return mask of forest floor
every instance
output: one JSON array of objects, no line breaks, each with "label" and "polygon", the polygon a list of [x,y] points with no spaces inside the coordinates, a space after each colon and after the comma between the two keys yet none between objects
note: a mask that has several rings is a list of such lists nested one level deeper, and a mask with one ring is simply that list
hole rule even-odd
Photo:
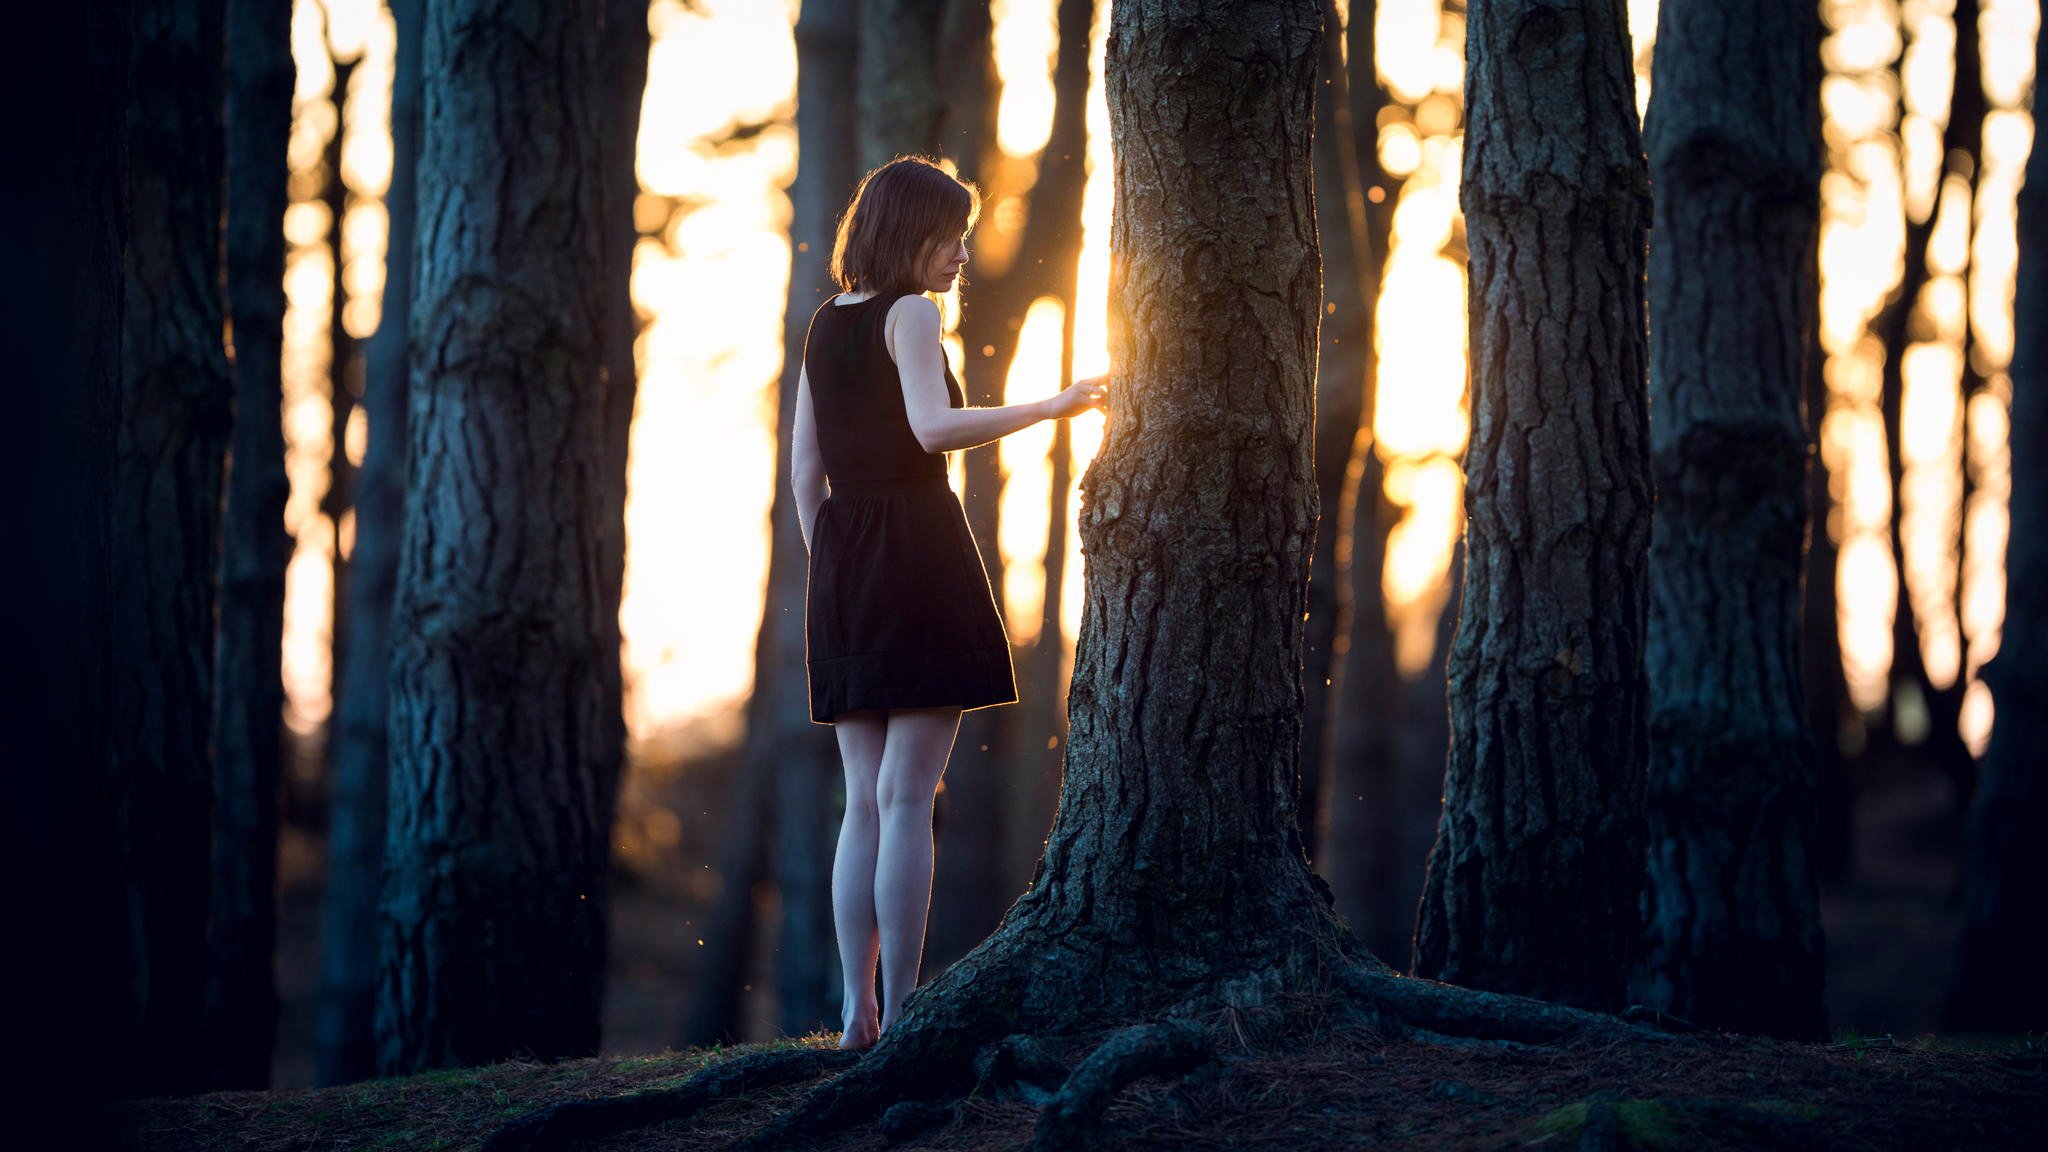
[{"label": "forest floor", "polygon": [[[1379,1148],[1425,1150],[1550,1148],[1911,1150],[2030,1148],[2048,1131],[2048,1037],[1973,1042],[1852,1038],[1813,1045],[1721,1036],[1543,1047],[1461,1048],[1386,1042],[1354,1027],[1259,1049],[1228,1039],[1217,1060],[1177,1083],[1141,1080],[1116,1097],[1097,1147],[1138,1150]],[[712,1062],[770,1048],[835,1047],[836,1035],[821,1033],[795,1039],[637,1058],[503,1064],[321,1089],[229,1093],[124,1103],[115,1115],[123,1147],[177,1152],[475,1148],[499,1125],[557,1102],[671,1088]],[[611,1152],[714,1149],[736,1140],[795,1103],[810,1083],[739,1092],[679,1120],[574,1146]],[[892,1146],[950,1152],[1026,1148],[1031,1141],[1038,1110],[1026,1103],[968,1098],[946,1127]],[[876,1123],[816,1143],[820,1152],[890,1148]],[[1059,1052],[1071,1062],[1087,1050],[1079,1041]]]}]

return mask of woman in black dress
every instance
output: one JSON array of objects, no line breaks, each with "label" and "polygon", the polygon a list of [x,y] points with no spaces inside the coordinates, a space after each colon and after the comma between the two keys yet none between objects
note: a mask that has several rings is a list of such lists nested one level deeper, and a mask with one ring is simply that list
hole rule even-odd
[{"label": "woman in black dress", "polygon": [[[842,292],[819,307],[810,322],[799,380],[793,440],[792,482],[810,561],[805,614],[811,719],[834,726],[844,764],[847,801],[834,861],[832,903],[845,983],[842,1048],[867,1048],[892,1024],[918,977],[933,869],[932,813],[962,712],[1017,700],[1006,632],[963,509],[949,486],[945,452],[983,445],[1043,420],[1069,417],[1103,403],[1106,379],[1089,378],[1044,401],[990,408],[968,408],[943,352],[939,309],[931,294],[946,292],[959,280],[979,202],[977,191],[924,158],[907,156],[865,176],[840,223],[831,266]],[[874,977],[878,955],[882,965],[884,1000],[878,1009]]]}]

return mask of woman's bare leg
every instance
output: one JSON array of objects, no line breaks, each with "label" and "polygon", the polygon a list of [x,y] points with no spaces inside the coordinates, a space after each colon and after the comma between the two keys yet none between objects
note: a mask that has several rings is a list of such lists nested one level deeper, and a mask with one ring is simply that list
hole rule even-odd
[{"label": "woman's bare leg", "polygon": [[890,710],[876,796],[880,827],[874,895],[881,945],[884,994],[879,1027],[885,1031],[895,1020],[905,997],[917,985],[934,870],[933,813],[935,794],[956,736],[961,712],[957,707]]},{"label": "woman's bare leg", "polygon": [[834,725],[844,767],[847,803],[835,851],[832,880],[834,922],[844,981],[841,1048],[866,1048],[880,1037],[875,981],[879,942],[874,895],[879,824],[876,801],[878,776],[884,752],[887,724],[885,710],[867,710],[840,714]]}]

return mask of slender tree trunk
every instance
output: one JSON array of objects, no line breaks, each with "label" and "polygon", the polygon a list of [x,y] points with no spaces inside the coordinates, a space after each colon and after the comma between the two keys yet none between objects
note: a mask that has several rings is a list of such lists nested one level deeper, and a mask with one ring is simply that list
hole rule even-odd
[{"label": "slender tree trunk", "polygon": [[940,88],[940,32],[949,0],[856,0],[861,31],[858,45],[857,120],[860,170],[869,171],[902,154],[936,150],[944,114]]},{"label": "slender tree trunk", "polygon": [[293,547],[282,521],[288,493],[281,417],[284,242],[282,223],[288,200],[286,154],[294,79],[288,6],[267,0],[230,0],[227,13],[227,292],[233,342],[236,409],[224,520],[216,665],[221,685],[215,700],[215,788],[210,982],[208,992],[208,1080],[212,1087],[259,1089],[268,1086],[276,1015],[276,862],[281,793],[283,687],[280,667],[285,571]]},{"label": "slender tree trunk", "polygon": [[110,747],[126,721],[110,710],[113,628],[109,607],[122,358],[124,241],[128,228],[123,117],[129,104],[131,5],[114,2],[35,8],[22,42],[34,45],[6,70],[0,93],[17,112],[3,129],[9,155],[34,158],[34,178],[11,180],[0,194],[0,249],[8,254],[0,295],[10,346],[10,417],[26,430],[0,464],[8,490],[31,497],[7,502],[0,532],[24,551],[17,561],[0,567],[0,605],[9,639],[8,722],[0,731],[0,761],[8,765],[0,851],[10,917],[21,935],[7,951],[9,1045],[22,1057],[9,1079],[12,1096],[61,1120],[68,1147],[104,1147],[114,1143],[103,1098],[134,1083],[132,964],[117,817],[121,781],[109,776]]},{"label": "slender tree trunk", "polygon": [[[357,472],[346,451],[347,426],[365,388],[362,344],[348,331],[345,320],[348,295],[342,278],[346,267],[344,229],[351,191],[343,178],[341,157],[350,119],[347,92],[355,72],[355,63],[337,63],[334,67],[333,102],[336,120],[325,158],[325,196],[330,222],[329,243],[333,273],[330,314],[329,403],[332,444],[327,463],[327,485],[318,506],[336,534],[330,560],[331,590],[329,601],[330,665],[343,668],[348,659],[353,561],[340,547],[340,532],[345,516],[356,502]],[[336,710],[346,704],[347,683],[341,679],[333,680],[333,703]],[[335,728],[327,730],[327,760],[334,759]]]},{"label": "slender tree trunk", "polygon": [[616,716],[606,713],[603,663],[619,659],[601,621],[605,331],[605,113],[600,68],[600,5],[436,0],[426,11],[408,486],[391,659],[390,795],[376,1023],[380,1069],[388,1073],[530,1053],[542,1057],[591,1054],[598,1044],[605,957],[605,927]]},{"label": "slender tree trunk", "polygon": [[[1392,209],[1399,191],[1378,165],[1375,122],[1386,99],[1373,66],[1375,4],[1353,4],[1345,29],[1348,118],[1337,125],[1352,141],[1350,162],[1356,166],[1364,242],[1358,257],[1364,331],[1356,336],[1364,358],[1358,435],[1341,449],[1349,459],[1335,509],[1350,539],[1342,582],[1349,587],[1343,656],[1336,661],[1329,690],[1336,703],[1319,805],[1321,825],[1313,860],[1335,891],[1338,911],[1377,955],[1405,957],[1409,954],[1423,856],[1402,851],[1409,816],[1401,798],[1408,775],[1404,733],[1410,689],[1399,676],[1383,588],[1388,535],[1399,514],[1384,493],[1385,474],[1371,426],[1377,393],[1376,310],[1391,238]],[[1430,806],[1423,824],[1432,830],[1443,765],[1439,754],[1426,771]],[[1362,197],[1372,187],[1381,190],[1378,205]]]},{"label": "slender tree trunk", "polygon": [[134,87],[125,122],[130,230],[125,262],[121,406],[113,534],[115,719],[109,755],[123,798],[122,835],[133,931],[140,1034],[122,1045],[134,1052],[140,1092],[167,1092],[199,1087],[206,1062],[191,1058],[206,998],[213,769],[209,746],[213,696],[214,622],[225,461],[234,397],[224,343],[220,222],[224,179],[224,0],[190,5],[152,0],[136,5],[131,64]]},{"label": "slender tree trunk", "polygon": [[1623,6],[1603,0],[1570,0],[1539,7],[1473,0],[1468,17],[1463,203],[1469,240],[1473,434],[1466,458],[1468,526],[1463,603],[1449,663],[1452,740],[1444,806],[1418,923],[1417,975],[1603,1010],[1623,1007],[1641,883],[1648,690],[1644,653],[1652,495],[1646,406],[1643,266],[1649,204]]},{"label": "slender tree trunk", "polygon": [[407,476],[410,327],[413,275],[423,18],[422,0],[392,0],[397,40],[391,108],[393,171],[385,202],[390,223],[380,324],[365,352],[365,401],[369,437],[356,488],[356,531],[347,621],[350,631],[342,660],[331,779],[315,1078],[325,1086],[373,1077],[377,1068],[373,1031],[378,965],[377,921],[389,774],[388,752],[390,632],[402,535]]},{"label": "slender tree trunk", "polygon": [[811,315],[835,290],[829,267],[838,219],[858,182],[857,27],[851,5],[831,4],[804,8],[795,30],[799,63],[797,125],[800,153],[792,197],[792,264],[784,327],[784,368],[778,391],[778,443],[767,596],[756,645],[755,688],[748,707],[747,743],[738,770],[746,776],[735,789],[735,838],[721,854],[722,887],[707,943],[719,949],[699,978],[700,991],[685,1030],[686,1043],[736,1034],[754,915],[755,864],[764,851],[747,842],[759,830],[739,828],[745,813],[774,811],[774,875],[781,897],[775,973],[782,1030],[795,1035],[838,1021],[843,983],[832,920],[830,875],[845,784],[833,730],[810,722],[803,616],[808,560],[791,486],[792,462],[788,431],[794,425],[797,382]]},{"label": "slender tree trunk", "polygon": [[1364,277],[1378,270],[1366,240],[1344,61],[1344,19],[1333,0],[1322,0],[1324,36],[1315,114],[1314,167],[1319,246],[1323,257],[1323,310],[1318,361],[1315,453],[1319,514],[1309,585],[1302,675],[1306,700],[1299,791],[1303,837],[1310,859],[1321,865],[1329,788],[1325,784],[1334,738],[1331,714],[1343,661],[1338,637],[1347,637],[1353,602],[1348,578],[1352,551],[1345,511],[1347,483],[1355,489],[1360,447],[1372,451],[1366,403],[1373,391],[1373,321]]},{"label": "slender tree trunk", "polygon": [[649,0],[605,0],[599,63],[602,77],[601,138],[604,187],[602,215],[604,333],[601,351],[604,373],[599,527],[600,671],[603,693],[599,778],[614,782],[602,795],[596,826],[608,831],[614,823],[618,781],[625,770],[628,734],[625,726],[620,616],[626,556],[625,511],[630,434],[637,398],[636,341],[640,328],[630,289],[633,252],[640,238],[633,207],[641,189],[636,168],[638,126],[645,92],[650,48]]},{"label": "slender tree trunk", "polygon": [[[1890,681],[1894,705],[1902,691],[1916,693],[1924,703],[1929,728],[1920,748],[1954,783],[1958,800],[1966,799],[1973,784],[1974,760],[1960,734],[1959,715],[1965,679],[1960,673],[1947,688],[1935,689],[1922,659],[1917,619],[1907,584],[1902,493],[1905,469],[1902,439],[1904,384],[1902,362],[1910,343],[1928,337],[1913,323],[1919,300],[1930,278],[1928,247],[1939,212],[1939,183],[1935,203],[1924,222],[1907,221],[1902,281],[1873,327],[1884,340],[1885,352],[1880,405],[1885,430],[1893,496],[1890,520],[1891,549],[1897,585]],[[1955,66],[1946,125],[1942,133],[1942,180],[1953,171],[1972,177],[1980,156],[1985,108],[1978,43],[1977,0],[1958,0],[1955,7]],[[1894,724],[1887,729],[1894,744],[1903,744]]]},{"label": "slender tree trunk", "polygon": [[1699,0],[1665,0],[1659,12],[1652,102],[1645,130],[1659,225],[1651,250],[1652,446],[1660,503],[1652,551],[1649,662],[1655,668],[1646,805],[1650,846],[1645,905],[1648,993],[1655,1007],[1703,1026],[1808,1040],[1825,1039],[1822,936],[1811,848],[1815,797],[1799,658],[1802,550],[1808,525],[1802,367],[1815,315],[1820,170],[1819,10],[1762,0],[1731,5]]},{"label": "slender tree trunk", "polygon": [[[2048,863],[2031,837],[2048,825],[2048,789],[2042,777],[2042,750],[2048,747],[2048,514],[2048,342],[2048,162],[2048,149],[2036,148],[2030,155],[2017,209],[2019,259],[2015,306],[2015,348],[2012,362],[2010,530],[2006,561],[2007,604],[1999,652],[1981,673],[1993,691],[1996,717],[1970,812],[1962,879],[1962,920],[1957,961],[1946,1007],[1950,1027],[2007,1033],[2036,1032],[2048,1027],[2048,993],[2030,959],[2039,956],[2041,910],[2048,905]],[[2037,69],[2048,64],[2048,36],[2036,46]]]},{"label": "slender tree trunk", "polygon": [[[1003,837],[1005,805],[1010,802],[1008,778],[1015,768],[1007,736],[1017,720],[1018,708],[991,708],[963,714],[935,816],[935,870],[923,973],[935,972],[958,958],[991,932],[1015,890],[1008,885],[1008,846]],[[998,152],[995,140],[998,87],[993,63],[991,18],[985,0],[948,0],[942,17],[939,89],[945,96],[944,135],[934,141],[934,152],[953,157],[969,180]],[[963,504],[971,530],[982,546],[983,564],[1000,604],[1006,571],[999,547],[1001,480],[998,443],[966,451],[963,462],[966,483]],[[969,405],[1001,403],[1001,380],[988,371],[991,361],[971,351],[963,365]],[[965,301],[979,289],[972,283],[962,291],[963,311],[959,334],[964,342],[977,338],[965,322]]]}]

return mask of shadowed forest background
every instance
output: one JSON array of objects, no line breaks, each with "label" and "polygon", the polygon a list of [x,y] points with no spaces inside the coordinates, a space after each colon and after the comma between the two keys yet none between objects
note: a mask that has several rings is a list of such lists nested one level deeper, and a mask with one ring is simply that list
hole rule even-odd
[{"label": "shadowed forest background", "polygon": [[[193,279],[169,237],[183,220],[225,220],[213,313],[188,282],[128,306],[164,333],[225,328],[210,361],[127,342],[118,351],[201,418],[123,424],[116,491],[152,494],[117,507],[111,654],[136,723],[106,737],[162,767],[128,866],[160,886],[136,921],[183,925],[153,960],[130,1086],[141,1093],[352,1082],[382,1072],[446,1063],[388,1040],[411,1025],[378,1020],[379,905],[411,898],[385,880],[390,821],[431,823],[436,804],[387,785],[393,733],[433,729],[436,664],[413,638],[447,590],[405,571],[400,529],[460,532],[503,507],[487,483],[408,500],[407,419],[447,420],[413,432],[410,468],[448,469],[464,457],[462,398],[407,396],[428,365],[490,363],[492,327],[529,321],[514,298],[472,328],[433,309],[460,289],[442,254],[534,234],[524,265],[583,284],[590,332],[572,352],[607,366],[594,455],[503,462],[547,477],[549,515],[602,524],[608,569],[586,602],[588,674],[563,689],[568,731],[598,747],[617,724],[616,794],[570,801],[609,833],[609,873],[559,879],[592,909],[550,930],[602,938],[600,1032],[564,1036],[617,1055],[836,1030],[840,1006],[828,887],[841,784],[836,744],[804,707],[804,560],[787,479],[795,359],[810,312],[834,291],[825,274],[837,215],[861,173],[905,151],[936,155],[983,190],[965,286],[943,299],[947,348],[972,404],[1020,403],[1109,369],[1112,187],[1104,66],[1109,0],[611,0],[580,141],[611,182],[567,197],[603,230],[602,252],[549,245],[553,217],[476,219],[458,191],[486,139],[424,153],[420,0],[135,5],[130,84],[164,98],[127,115],[132,165],[157,141],[221,180],[130,186],[129,261],[161,258],[160,285]],[[1984,1024],[1955,1014],[1967,816],[2001,715],[1984,673],[2007,619],[2019,194],[2030,152],[2039,6],[2034,0],[1822,0],[1817,293],[1804,396],[1815,442],[1799,668],[1816,791],[1810,862],[1819,882],[1827,1033],[1905,1036]],[[1466,225],[1460,209],[1467,29],[1462,0],[1326,4],[1313,153],[1323,290],[1314,433],[1318,521],[1303,636],[1300,830],[1306,855],[1361,942],[1407,971],[1450,752],[1446,667],[1464,568],[1465,456],[1470,438]],[[953,474],[1006,617],[1022,702],[965,716],[939,800],[927,981],[983,940],[1034,875],[1057,804],[1083,598],[1079,482],[1102,444],[1104,416],[1090,413],[952,456]],[[169,585],[150,557],[218,547],[217,600],[202,609],[119,593]],[[1653,100],[1657,0],[1627,0],[1638,116]],[[511,91],[478,89],[510,119],[564,114]],[[190,684],[150,679],[182,653],[218,653]],[[174,460],[169,442],[216,472],[132,474]],[[170,1037],[203,1037],[205,1059],[177,1060]]]}]

